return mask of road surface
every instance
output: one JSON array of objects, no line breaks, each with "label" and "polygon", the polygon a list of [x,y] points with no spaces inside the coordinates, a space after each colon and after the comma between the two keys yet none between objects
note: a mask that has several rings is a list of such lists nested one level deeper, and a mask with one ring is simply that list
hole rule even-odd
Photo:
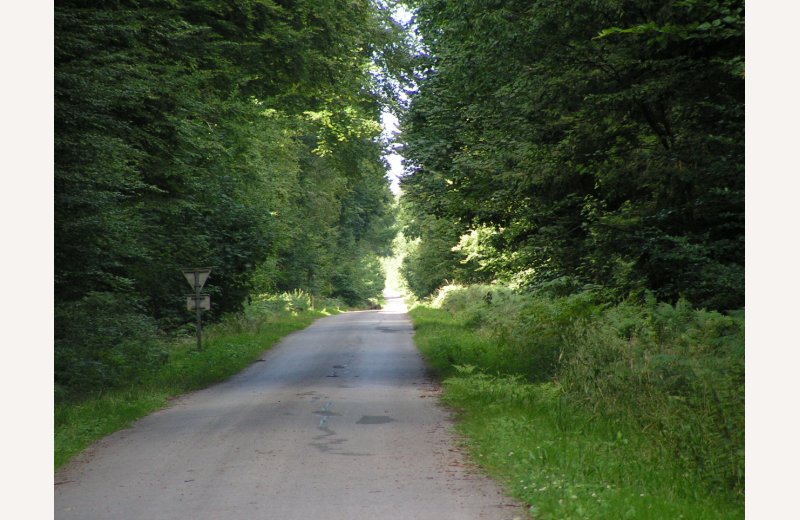
[{"label": "road surface", "polygon": [[97,443],[55,476],[55,519],[168,520],[257,520],[446,520],[465,519],[509,520],[524,516],[520,507],[504,496],[495,483],[470,468],[456,444],[449,413],[437,403],[436,390],[412,341],[413,330],[401,298],[395,297],[383,310],[346,313],[319,320],[305,330],[291,335],[240,374],[219,385],[181,397],[170,406]]}]

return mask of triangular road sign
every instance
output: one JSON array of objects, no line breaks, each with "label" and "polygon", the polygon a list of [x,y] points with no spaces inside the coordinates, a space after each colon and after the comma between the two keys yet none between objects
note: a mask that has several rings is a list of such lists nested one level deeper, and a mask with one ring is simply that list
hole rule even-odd
[{"label": "triangular road sign", "polygon": [[212,268],[187,268],[182,270],[184,275],[191,287],[195,288],[197,283],[201,289],[202,288],[210,274]]}]

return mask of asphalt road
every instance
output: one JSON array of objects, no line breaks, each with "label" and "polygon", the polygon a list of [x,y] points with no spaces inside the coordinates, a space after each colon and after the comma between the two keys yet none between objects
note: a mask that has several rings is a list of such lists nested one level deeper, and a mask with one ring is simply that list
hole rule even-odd
[{"label": "asphalt road", "polygon": [[472,519],[508,520],[524,514],[495,484],[467,464],[453,434],[450,413],[437,403],[437,391],[412,340],[413,331],[401,298],[391,298],[384,310],[347,313],[322,319],[305,330],[289,336],[250,367],[224,383],[180,398],[172,405],[97,443],[55,476],[55,518],[87,520],[237,519],[306,520],[425,520]]}]

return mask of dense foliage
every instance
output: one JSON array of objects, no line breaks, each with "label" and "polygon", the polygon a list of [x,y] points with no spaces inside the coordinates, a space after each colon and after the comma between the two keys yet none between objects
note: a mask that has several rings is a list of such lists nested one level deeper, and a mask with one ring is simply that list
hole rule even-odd
[{"label": "dense foliage", "polygon": [[[679,471],[708,492],[743,497],[744,485],[744,313],[724,314],[694,309],[681,299],[675,306],[654,300],[626,301],[616,305],[603,304],[589,291],[559,298],[542,292],[522,294],[497,285],[475,285],[468,287],[446,286],[432,303],[433,309],[420,307],[411,311],[419,327],[431,327],[433,332],[421,331],[427,359],[446,376],[458,375],[458,366],[469,366],[478,374],[517,378],[524,384],[555,385],[563,405],[582,410],[589,422],[645,432],[645,444],[651,451],[661,451]],[[499,401],[510,399],[510,393],[493,398]]]},{"label": "dense foliage", "polygon": [[411,173],[402,183],[409,212],[424,220],[437,219],[441,223],[421,236],[422,258],[460,248],[457,258],[449,258],[450,272],[432,272],[429,264],[409,256],[406,268],[411,278],[432,280],[412,287],[421,296],[445,280],[459,280],[458,263],[468,259],[489,277],[528,286],[566,279],[575,286],[602,285],[613,300],[649,288],[659,299],[674,302],[683,297],[698,307],[734,309],[744,304],[744,9],[742,0],[605,1],[523,0],[487,1],[416,0],[417,27],[425,50],[419,69],[419,85],[403,123],[404,154]]},{"label": "dense foliage", "polygon": [[377,257],[388,254],[394,234],[392,200],[386,181],[379,113],[391,104],[391,67],[402,60],[399,29],[385,5],[366,0],[349,1],[345,10],[336,1],[211,0],[56,1],[55,12],[55,244],[56,382],[64,387],[99,388],[118,378],[122,366],[144,362],[152,354],[134,351],[162,330],[174,330],[188,319],[184,296],[189,290],[179,268],[191,266],[213,266],[206,290],[212,294],[212,318],[239,309],[250,294],[302,289],[316,297],[335,297],[355,305],[377,295],[383,284]]},{"label": "dense foliage", "polygon": [[[674,503],[710,501],[689,516],[716,518],[741,517],[744,482],[744,315],[744,240],[744,3],[736,0],[631,1],[627,0],[463,0],[415,0],[419,53],[417,85],[401,123],[407,174],[402,183],[401,218],[408,245],[402,269],[408,288],[420,298],[449,283],[472,284],[467,288],[446,287],[435,300],[412,311],[421,350],[446,377],[449,399],[463,410],[474,441],[518,495],[540,509],[536,517],[674,517]],[[717,515],[712,502],[718,499],[726,505]],[[579,500],[584,487],[598,492]]]}]

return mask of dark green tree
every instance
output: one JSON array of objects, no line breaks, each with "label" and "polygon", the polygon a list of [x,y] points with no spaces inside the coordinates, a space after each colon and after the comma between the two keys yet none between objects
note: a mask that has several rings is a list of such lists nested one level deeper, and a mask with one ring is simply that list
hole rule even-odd
[{"label": "dark green tree", "polygon": [[394,71],[403,61],[401,28],[389,17],[390,6],[362,0],[342,5],[337,1],[287,2],[268,0],[124,0],[97,2],[70,0],[55,3],[55,238],[56,378],[68,373],[80,378],[79,364],[107,363],[105,355],[120,343],[116,331],[83,342],[80,330],[63,322],[90,324],[74,315],[105,309],[102,324],[112,324],[123,308],[127,328],[149,338],[156,327],[169,331],[190,318],[184,308],[187,289],[179,268],[197,265],[214,267],[206,288],[212,295],[212,318],[241,308],[250,292],[303,289],[320,296],[342,296],[356,304],[378,294],[380,273],[375,255],[386,254],[393,232],[379,121],[381,108],[393,106]]},{"label": "dark green tree", "polygon": [[744,28],[742,2],[729,1],[628,2],[548,1],[444,2],[416,1],[418,26],[428,52],[420,58],[419,89],[404,120],[404,152],[413,173],[403,182],[406,195],[424,212],[457,220],[468,228],[487,227],[495,231],[492,248],[499,255],[492,263],[497,273],[529,271],[528,283],[535,284],[567,276],[580,283],[602,284],[619,297],[645,288],[672,302],[682,296],[703,307],[734,308],[744,304],[743,54]]}]

